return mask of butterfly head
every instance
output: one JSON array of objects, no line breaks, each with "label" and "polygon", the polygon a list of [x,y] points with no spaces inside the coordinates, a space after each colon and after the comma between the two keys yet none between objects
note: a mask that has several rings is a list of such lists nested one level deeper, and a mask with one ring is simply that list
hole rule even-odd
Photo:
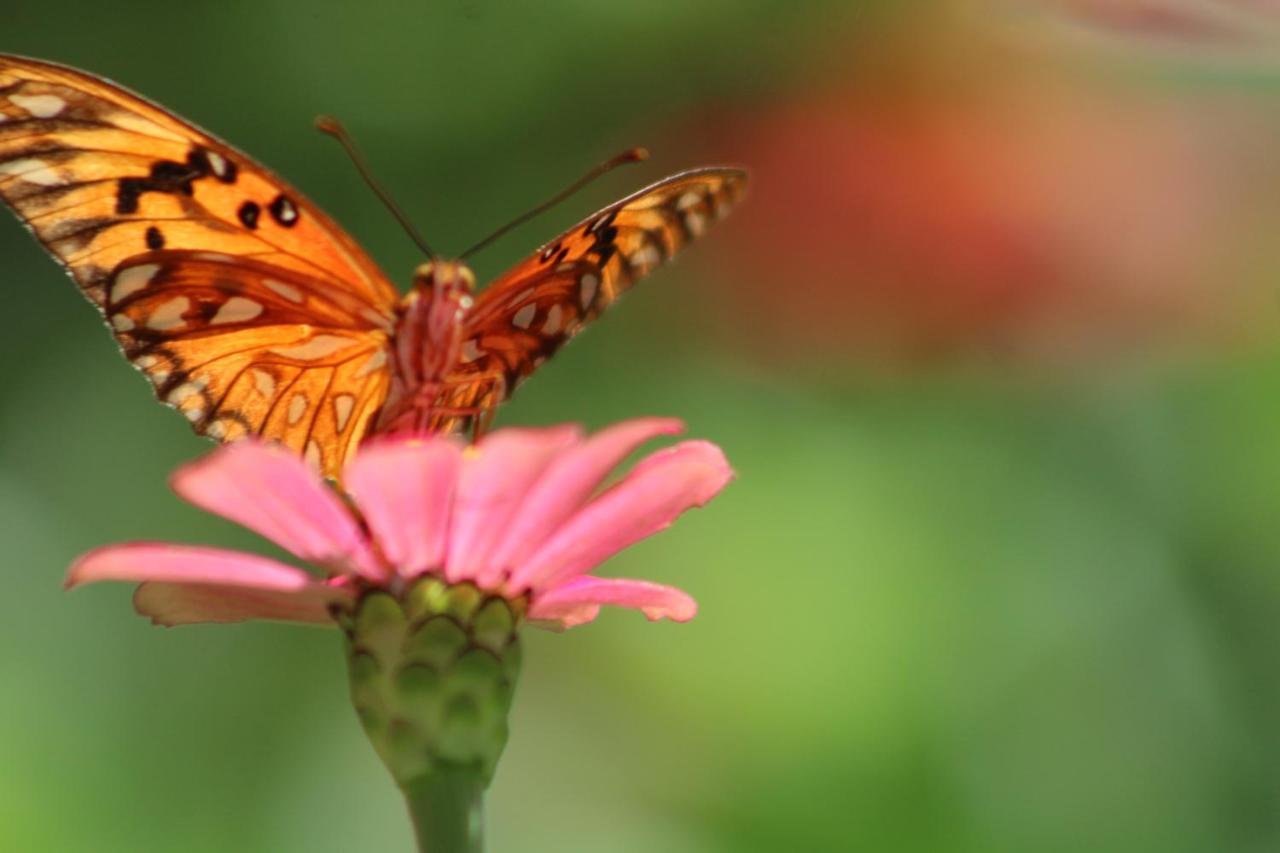
[{"label": "butterfly head", "polygon": [[[413,272],[413,288],[430,294],[434,298],[448,298],[453,301],[464,296],[470,297],[476,286],[476,278],[470,267],[460,261],[429,260],[418,266]],[[461,300],[466,303],[471,300]]]},{"label": "butterfly head", "polygon": [[476,285],[476,280],[473,272],[465,263],[458,261],[431,260],[423,263],[416,268],[414,274],[414,289],[421,296],[429,296],[433,304],[440,305],[451,305],[464,312],[469,309],[473,301],[472,294]]}]

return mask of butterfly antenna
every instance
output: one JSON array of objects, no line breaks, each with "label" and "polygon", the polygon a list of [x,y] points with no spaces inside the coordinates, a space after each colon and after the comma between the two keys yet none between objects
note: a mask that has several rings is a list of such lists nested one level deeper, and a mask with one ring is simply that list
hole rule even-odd
[{"label": "butterfly antenna", "polygon": [[458,259],[464,259],[487,246],[510,231],[556,205],[601,176],[621,165],[646,160],[650,154],[646,148],[636,147],[623,152],[593,168],[575,182],[546,201],[509,222],[461,254]]},{"label": "butterfly antenna", "polygon": [[435,259],[436,255],[395,201],[373,176],[362,154],[345,128],[336,118],[324,114],[315,118],[315,125],[318,130],[335,138],[342,146],[371,190],[376,194],[420,249],[431,259]]}]

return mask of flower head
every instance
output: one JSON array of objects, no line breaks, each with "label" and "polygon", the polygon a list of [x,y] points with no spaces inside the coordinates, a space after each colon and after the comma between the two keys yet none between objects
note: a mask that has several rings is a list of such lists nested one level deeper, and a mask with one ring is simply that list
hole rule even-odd
[{"label": "flower head", "polygon": [[256,555],[214,548],[161,543],[136,543],[103,547],[81,557],[69,570],[68,587],[96,580],[138,581],[135,608],[162,625],[268,619],[339,625],[344,635],[352,702],[367,736],[404,793],[420,833],[477,838],[479,796],[492,778],[508,737],[507,721],[522,658],[519,628],[525,619],[555,628],[591,621],[605,604],[636,608],[652,619],[690,620],[697,606],[686,592],[654,583],[593,577],[590,570],[622,549],[666,527],[685,510],[706,503],[733,475],[719,448],[707,442],[686,441],[647,456],[617,483],[600,492],[603,481],[636,447],[653,438],[682,430],[674,420],[640,419],[621,423],[586,438],[576,426],[496,431],[471,447],[453,436],[383,437],[361,447],[343,472],[343,496],[302,461],[282,448],[248,440],[225,446],[174,474],[172,486],[183,499],[255,531],[304,561],[324,570],[322,575]]},{"label": "flower head", "polygon": [[678,589],[644,581],[599,578],[589,572],[612,555],[669,525],[681,512],[709,501],[733,476],[719,448],[705,441],[685,441],[647,456],[616,484],[596,494],[604,480],[632,451],[651,438],[680,432],[680,422],[666,419],[639,419],[620,423],[588,437],[574,426],[499,429],[471,447],[445,436],[383,438],[361,448],[342,476],[349,503],[292,453],[280,448],[248,440],[225,446],[174,474],[172,488],[187,501],[251,529],[326,573],[322,577],[269,558],[217,548],[146,542],[107,546],[84,555],[70,568],[67,587],[100,580],[140,582],[134,606],[158,623],[231,622],[254,618],[330,624],[372,590],[402,591],[419,578],[430,575],[447,585],[470,585],[485,595],[518,602],[531,621],[551,627],[568,627],[593,620],[605,604],[639,609],[650,619],[688,620],[697,612],[693,598]]}]

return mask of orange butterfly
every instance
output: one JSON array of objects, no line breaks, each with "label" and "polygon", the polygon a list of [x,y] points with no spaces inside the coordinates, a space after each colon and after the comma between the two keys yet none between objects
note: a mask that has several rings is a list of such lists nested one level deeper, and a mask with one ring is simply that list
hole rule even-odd
[{"label": "orange butterfly", "polygon": [[474,275],[462,261],[429,260],[415,270],[412,290],[403,298],[370,258],[326,215],[268,169],[163,109],[98,77],[50,63],[0,54],[0,194],[102,312],[124,353],[151,380],[158,398],[181,411],[200,433],[225,441],[256,434],[283,443],[335,478],[349,453],[371,433],[413,429],[450,430],[483,424],[517,384],[641,277],[660,265],[727,212],[743,193],[746,173],[732,168],[700,168],[668,177],[600,211],[541,248],[473,297]]}]

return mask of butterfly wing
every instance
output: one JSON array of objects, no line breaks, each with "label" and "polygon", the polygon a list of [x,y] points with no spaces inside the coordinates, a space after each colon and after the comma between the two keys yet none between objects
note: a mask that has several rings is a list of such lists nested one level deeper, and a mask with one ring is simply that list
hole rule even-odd
[{"label": "butterfly wing", "polygon": [[127,357],[149,377],[159,398],[180,411],[202,433],[224,441],[260,434],[293,448],[328,476],[337,476],[346,457],[366,434],[368,423],[384,402],[390,382],[388,365],[390,325],[380,314],[366,309],[350,291],[269,263],[211,253],[164,250],[141,255],[119,266],[105,295],[104,310]]},{"label": "butterfly wing", "polygon": [[479,296],[466,321],[459,364],[447,379],[437,404],[436,429],[456,428],[468,420],[462,413],[492,411],[525,378],[642,277],[669,260],[689,242],[702,235],[711,223],[724,217],[745,192],[746,173],[740,169],[711,167],[687,171],[664,179],[592,215],[495,280]]},{"label": "butterfly wing", "polygon": [[9,203],[51,253],[64,263],[92,300],[101,304],[106,279],[118,264],[133,255],[162,248],[216,251],[265,261],[353,289],[373,308],[389,310],[399,296],[377,267],[335,223],[277,176],[234,149],[137,95],[83,72],[34,60],[0,55],[0,196]]},{"label": "butterfly wing", "polygon": [[[188,388],[204,382],[200,403],[181,403],[199,430],[227,439],[245,430],[280,440],[304,453],[313,441],[331,471],[346,451],[290,424],[289,407],[265,408],[247,392],[256,358],[265,358],[264,368],[280,368],[277,393],[305,393],[320,408],[321,375],[331,370],[329,401],[355,397],[341,437],[366,418],[365,411],[386,381],[375,370],[359,375],[358,366],[383,351],[398,294],[377,267],[331,219],[274,174],[232,148],[138,96],[92,75],[36,60],[0,55],[0,194],[108,319],[127,355],[155,380],[161,399],[195,400]],[[303,345],[309,335],[313,341],[341,337],[353,342],[341,369],[326,356],[303,364],[278,354]],[[250,304],[263,310],[234,324],[226,319],[251,310]],[[190,306],[169,321],[181,298]],[[295,302],[281,293],[301,294]]]}]

